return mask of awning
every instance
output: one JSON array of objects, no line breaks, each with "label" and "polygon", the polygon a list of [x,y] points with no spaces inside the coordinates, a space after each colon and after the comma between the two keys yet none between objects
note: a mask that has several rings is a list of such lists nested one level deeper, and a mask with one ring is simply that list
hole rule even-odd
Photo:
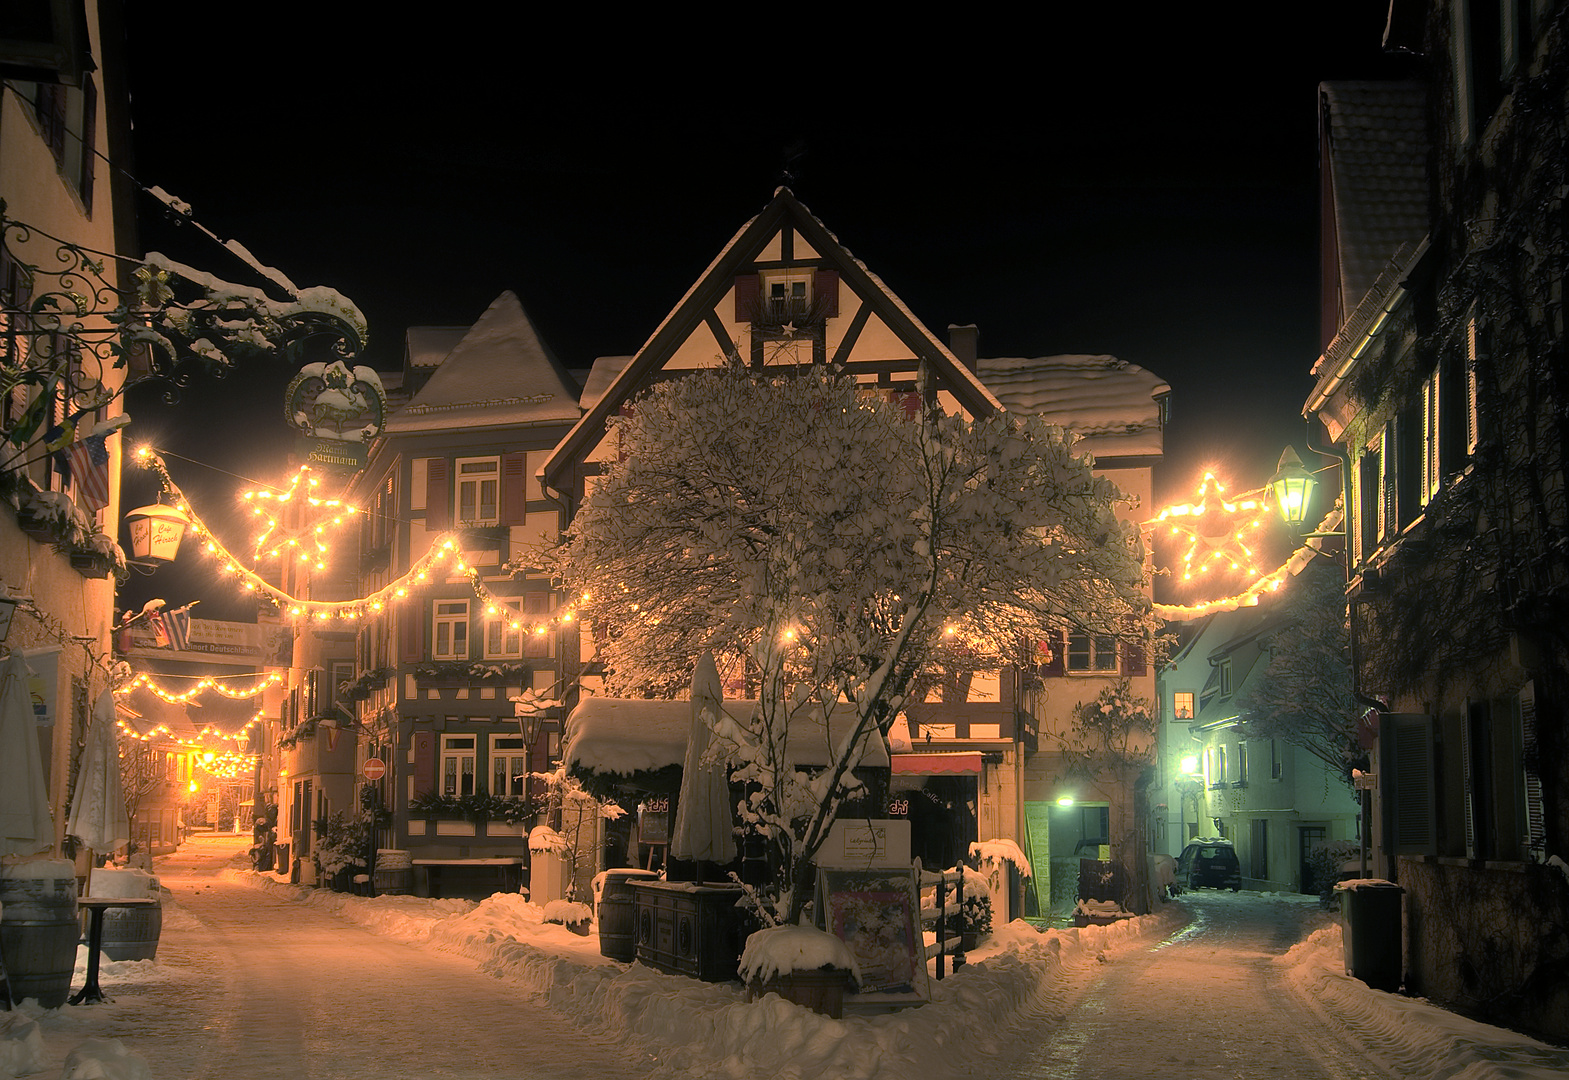
[{"label": "awning", "polygon": [[970,752],[924,753],[894,754],[890,756],[892,773],[896,775],[978,775],[982,772],[983,758],[981,751]]}]

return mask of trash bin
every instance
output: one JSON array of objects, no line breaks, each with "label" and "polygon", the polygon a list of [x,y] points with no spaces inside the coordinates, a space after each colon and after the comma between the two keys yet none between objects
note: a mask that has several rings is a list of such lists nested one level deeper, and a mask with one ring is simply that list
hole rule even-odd
[{"label": "trash bin", "polygon": [[1346,973],[1376,989],[1393,992],[1401,987],[1403,972],[1403,937],[1401,920],[1402,888],[1394,883],[1382,880],[1363,880],[1343,883],[1337,886],[1341,896],[1344,965]]}]

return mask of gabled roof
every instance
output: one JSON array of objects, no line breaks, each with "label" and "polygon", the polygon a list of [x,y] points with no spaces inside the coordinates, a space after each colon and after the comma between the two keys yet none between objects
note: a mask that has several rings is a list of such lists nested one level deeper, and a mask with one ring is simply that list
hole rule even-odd
[{"label": "gabled roof", "polygon": [[1356,306],[1402,244],[1418,244],[1429,230],[1428,142],[1425,111],[1426,91],[1420,83],[1347,81],[1321,83],[1326,160],[1324,166],[1329,184],[1341,311],[1349,314]]},{"label": "gabled roof", "polygon": [[1001,405],[975,374],[967,369],[937,337],[915,318],[904,303],[842,245],[832,233],[785,188],[780,187],[761,212],[741,227],[546,461],[541,472],[548,486],[561,490],[572,467],[587,456],[603,436],[608,419],[656,376],[676,350],[709,319],[732,286],[739,271],[765,259],[764,248],[787,225],[815,252],[821,266],[838,271],[840,278],[907,348],[928,365],[966,409],[977,415],[990,414]]},{"label": "gabled roof", "polygon": [[1085,447],[1100,456],[1162,454],[1163,446],[1160,399],[1170,393],[1170,386],[1151,372],[1108,355],[1060,355],[1037,358],[978,359],[977,373],[1008,412],[1035,415],[1084,437]]},{"label": "gabled roof", "polygon": [[388,434],[571,421],[577,419],[579,391],[571,377],[542,342],[516,296],[510,291],[502,293],[454,346],[409,403],[390,417],[385,428]]}]

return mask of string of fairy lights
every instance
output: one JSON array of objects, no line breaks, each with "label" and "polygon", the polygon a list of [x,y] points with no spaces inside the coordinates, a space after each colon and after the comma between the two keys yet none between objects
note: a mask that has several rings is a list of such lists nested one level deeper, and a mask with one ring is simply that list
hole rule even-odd
[{"label": "string of fairy lights", "polygon": [[[190,501],[171,476],[161,454],[146,445],[136,451],[136,462],[157,472],[165,494],[186,517],[203,551],[218,562],[221,573],[238,581],[241,590],[268,598],[281,613],[295,620],[316,622],[351,621],[374,617],[443,576],[465,578],[489,618],[516,616],[507,624],[510,631],[544,635],[575,620],[575,609],[569,606],[546,615],[525,620],[514,604],[492,592],[483,582],[479,568],[469,563],[462,551],[459,532],[438,533],[425,554],[413,562],[404,574],[372,593],[347,600],[318,600],[295,596],[242,563],[194,509]],[[305,477],[303,468],[282,492],[254,490],[243,495],[264,522],[253,547],[259,558],[285,555],[292,543],[300,561],[320,570],[325,562],[312,556],[317,549],[325,556],[327,533],[354,518],[362,510],[342,501],[303,495],[305,503],[324,512],[297,531],[285,535],[268,547],[268,540],[279,530],[278,517],[264,508],[300,498],[301,482],[306,493],[314,489],[315,477]],[[312,550],[299,551],[301,538],[308,531]]]},{"label": "string of fairy lights", "polygon": [[[1283,564],[1264,574],[1257,565],[1253,538],[1262,534],[1274,510],[1261,488],[1228,500],[1225,487],[1213,473],[1206,472],[1199,486],[1196,501],[1164,508],[1156,517],[1140,524],[1145,531],[1186,539],[1186,548],[1181,557],[1181,582],[1236,573],[1252,579],[1241,590],[1222,597],[1186,604],[1153,604],[1154,615],[1166,621],[1187,621],[1211,614],[1256,605],[1262,597],[1275,592],[1322,551],[1319,538],[1297,547]],[[1342,522],[1342,510],[1337,504],[1316,527],[1317,534],[1328,534]]]}]

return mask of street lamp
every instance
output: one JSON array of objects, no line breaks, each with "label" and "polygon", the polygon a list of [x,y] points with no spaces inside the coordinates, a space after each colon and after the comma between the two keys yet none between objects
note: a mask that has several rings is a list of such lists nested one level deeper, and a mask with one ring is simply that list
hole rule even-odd
[{"label": "street lamp", "polygon": [[133,559],[145,566],[160,562],[172,562],[175,558],[189,522],[185,514],[178,509],[160,504],[152,504],[126,512],[125,521],[130,534]]},{"label": "street lamp", "polygon": [[1301,527],[1305,522],[1317,480],[1303,465],[1294,448],[1287,446],[1281,455],[1276,472],[1268,483],[1277,509],[1288,526],[1294,529]]}]

